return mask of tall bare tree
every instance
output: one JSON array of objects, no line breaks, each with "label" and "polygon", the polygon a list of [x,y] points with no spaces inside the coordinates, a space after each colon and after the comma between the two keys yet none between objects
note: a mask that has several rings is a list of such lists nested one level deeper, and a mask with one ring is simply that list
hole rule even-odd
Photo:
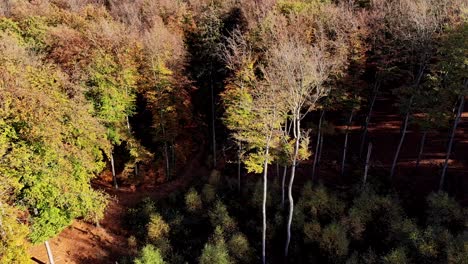
[{"label": "tall bare tree", "polygon": [[274,35],[274,40],[265,55],[266,65],[263,70],[263,74],[270,85],[279,87],[283,94],[292,127],[292,153],[290,153],[291,171],[288,189],[289,211],[287,225],[287,234],[285,246],[285,255],[287,258],[291,236],[291,231],[292,219],[294,211],[294,200],[292,195],[292,191],[297,167],[299,161],[307,158],[309,154],[307,150],[309,142],[308,133],[302,129],[301,122],[308,113],[316,108],[316,104],[319,99],[327,95],[329,88],[326,87],[325,83],[332,73],[341,65],[342,61],[328,52],[329,44],[322,27],[318,27],[314,41],[311,43],[297,34],[284,34],[287,30],[278,26],[276,29],[283,34]]}]

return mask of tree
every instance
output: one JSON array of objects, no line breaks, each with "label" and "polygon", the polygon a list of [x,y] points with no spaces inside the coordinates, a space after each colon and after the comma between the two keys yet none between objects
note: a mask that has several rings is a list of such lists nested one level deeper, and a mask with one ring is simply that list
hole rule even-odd
[{"label": "tree", "polygon": [[[312,44],[298,34],[290,29],[281,16],[274,25],[274,31],[271,37],[272,39],[265,56],[266,64],[263,70],[265,78],[271,86],[276,86],[278,91],[282,91],[286,106],[286,110],[290,117],[290,123],[292,127],[292,151],[290,152],[291,174],[288,188],[289,212],[287,226],[287,236],[285,246],[285,256],[287,256],[291,237],[291,228],[294,206],[292,191],[298,161],[306,159],[309,155],[307,150],[309,140],[306,132],[302,130],[301,121],[310,111],[315,109],[317,101],[326,95],[329,89],[324,85],[330,76],[342,66],[343,50],[338,48],[334,54],[329,52],[328,47],[336,43],[330,42],[322,28],[318,26]],[[303,22],[299,19],[290,23],[295,26]],[[285,32],[294,32],[289,34]],[[290,136],[285,134],[286,138]]]},{"label": "tree", "polygon": [[208,264],[212,263],[227,264],[232,263],[231,259],[228,252],[224,238],[223,229],[218,226],[215,228],[215,232],[209,242],[205,245],[203,249],[202,254],[199,259],[199,264]]},{"label": "tree", "polygon": [[[41,62],[39,57],[26,52],[27,46],[20,44],[17,38],[2,33],[1,37],[4,44],[0,49],[2,56],[0,63],[0,74],[2,78],[0,93],[1,102],[0,109],[1,114],[0,129],[3,133],[1,142],[0,180],[10,182],[11,193],[10,202],[22,202],[25,209],[31,212],[31,230],[29,237],[33,243],[41,242],[57,234],[75,218],[81,217],[97,223],[103,216],[103,212],[107,202],[104,194],[91,188],[90,181],[103,168],[102,153],[111,150],[105,139],[105,129],[90,114],[92,108],[80,94],[70,98],[66,93],[68,82],[65,74],[52,65]],[[38,214],[32,214],[35,210]]]},{"label": "tree", "polygon": [[162,264],[166,263],[163,259],[159,250],[160,249],[156,249],[153,245],[147,245],[142,248],[142,249],[138,257],[134,259],[134,263],[137,264]]},{"label": "tree", "polygon": [[447,93],[457,97],[458,108],[453,125],[450,137],[445,160],[441,174],[439,185],[439,190],[443,189],[448,163],[451,153],[456,130],[464,105],[465,98],[468,93],[468,80],[465,73],[467,69],[467,63],[462,58],[466,57],[468,50],[466,39],[468,34],[468,24],[465,19],[460,25],[457,25],[448,32],[442,39],[442,44],[439,50],[439,54],[445,58],[435,67],[439,74],[436,75],[437,84],[445,88]]},{"label": "tree", "polygon": [[[262,246],[262,257],[263,263],[266,263],[266,239],[267,217],[266,212],[267,194],[268,166],[274,158],[271,155],[271,149],[278,148],[282,126],[285,114],[285,109],[279,88],[279,86],[272,85],[257,79],[253,73],[255,64],[251,64],[252,56],[247,43],[237,32],[231,41],[226,54],[226,60],[233,69],[237,67],[239,72],[234,78],[234,84],[227,87],[227,91],[223,95],[227,108],[225,121],[228,127],[233,130],[234,138],[241,142],[249,152],[244,162],[248,172],[263,173],[263,192],[262,213],[263,217]],[[234,57],[236,55],[244,55],[239,58]]]},{"label": "tree", "polygon": [[215,92],[216,80],[216,74],[220,58],[219,53],[220,45],[222,38],[222,31],[223,23],[220,16],[221,7],[219,2],[211,1],[211,3],[205,6],[203,11],[198,18],[196,30],[189,35],[189,40],[194,42],[191,43],[193,51],[192,54],[192,65],[196,65],[194,71],[194,78],[199,81],[199,83],[205,87],[209,87],[210,107],[211,144],[213,159],[213,165],[215,168],[217,164],[216,127],[216,110],[215,112],[216,104]]},{"label": "tree", "polygon": [[384,30],[391,38],[381,41],[386,45],[390,44],[393,50],[398,50],[401,54],[401,58],[390,63],[398,63],[405,62],[410,66],[406,69],[401,69],[407,72],[411,79],[412,84],[393,91],[401,96],[400,105],[405,116],[402,126],[402,130],[399,143],[396,150],[393,160],[390,173],[391,179],[394,175],[399,156],[406,134],[408,125],[415,100],[415,96],[421,92],[421,83],[427,69],[427,65],[433,54],[435,44],[435,40],[442,30],[444,25],[450,20],[450,8],[447,8],[445,1],[436,2],[429,0],[407,1],[409,0],[397,0],[387,4],[380,1],[375,1],[375,10],[382,13],[381,21],[385,28]]}]

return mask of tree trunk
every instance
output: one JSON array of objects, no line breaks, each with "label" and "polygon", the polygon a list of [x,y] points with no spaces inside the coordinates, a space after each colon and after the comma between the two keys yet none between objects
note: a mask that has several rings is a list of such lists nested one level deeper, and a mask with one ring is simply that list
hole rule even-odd
[{"label": "tree trunk", "polygon": [[367,137],[368,129],[368,128],[372,114],[373,109],[376,99],[380,85],[380,82],[376,82],[373,91],[373,95],[369,109],[369,111],[366,117],[365,124],[360,146],[359,155],[360,159],[362,156],[362,154],[365,142]]},{"label": "tree trunk", "polygon": [[289,210],[288,220],[287,225],[287,236],[285,246],[285,258],[287,258],[289,249],[289,245],[291,240],[291,229],[294,207],[294,202],[292,194],[292,189],[296,170],[298,153],[300,145],[300,139],[301,137],[299,113],[297,113],[294,121],[296,124],[294,127],[295,144],[294,149],[292,164],[290,181],[288,187]]},{"label": "tree trunk", "polygon": [[281,208],[284,209],[285,201],[285,186],[287,171],[287,166],[284,166],[282,178],[282,183],[281,187],[282,193],[281,204]]},{"label": "tree trunk", "polygon": [[352,110],[349,118],[345,134],[344,146],[343,151],[342,161],[341,168],[341,176],[344,176],[345,167],[347,150],[348,146],[348,142],[349,130],[352,123],[352,121],[354,114],[354,110]]},{"label": "tree trunk", "polygon": [[314,159],[312,171],[312,180],[314,183],[315,179],[315,176],[316,168],[318,160],[319,149],[320,145],[321,133],[321,127],[323,118],[325,111],[323,110],[322,109],[321,114],[319,120],[317,134],[317,141],[314,155]]},{"label": "tree trunk", "polygon": [[407,111],[403,125],[403,129],[402,129],[400,141],[397,148],[392,164],[390,175],[390,179],[392,179],[394,175],[395,170],[398,159],[405,137],[407,129],[409,118],[411,110],[411,106],[413,99],[414,96],[413,95],[410,99]]},{"label": "tree trunk", "polygon": [[135,164],[135,176],[138,177],[139,176],[138,167],[139,165],[137,161]]},{"label": "tree trunk", "polygon": [[211,62],[210,71],[210,82],[211,102],[211,119],[212,133],[212,137],[213,157],[213,166],[215,169],[217,165],[216,148],[216,139],[215,120],[215,106],[214,93],[214,89],[212,73],[212,64]]},{"label": "tree trunk", "polygon": [[165,165],[166,177],[167,180],[170,180],[170,167],[169,154],[168,145],[166,140],[164,140],[163,148],[164,148]]},{"label": "tree trunk", "polygon": [[423,155],[424,147],[426,139],[427,134],[427,130],[423,130],[425,131],[423,132],[420,144],[420,146],[419,150],[416,164],[416,168],[418,168],[422,157]]},{"label": "tree trunk", "polygon": [[112,175],[114,187],[116,189],[118,189],[117,179],[116,178],[115,167],[114,162],[113,151],[112,151],[110,156],[111,166]]},{"label": "tree trunk", "polygon": [[317,163],[317,177],[315,178],[319,179],[318,178],[319,173],[318,175],[320,169],[320,165],[322,153],[323,147],[323,140],[324,138],[323,133],[320,137],[320,144],[318,156]]},{"label": "tree trunk", "polygon": [[129,116],[127,115],[126,117],[126,121],[128,132],[131,133],[131,129],[129,120]]},{"label": "tree trunk", "polygon": [[242,148],[242,144],[239,140],[238,145],[238,150],[237,171],[238,185],[238,189],[239,195],[241,192],[241,160]]},{"label": "tree trunk", "polygon": [[[460,103],[459,105],[457,114],[455,119],[450,137],[447,151],[445,160],[440,179],[439,187],[439,191],[442,191],[445,179],[446,172],[448,165],[449,158],[452,151],[453,142],[455,137],[456,130],[464,107],[464,95],[460,95]],[[465,88],[466,86],[467,80],[466,82],[465,80]]]},{"label": "tree trunk", "polygon": [[317,139],[316,147],[315,149],[313,165],[312,170],[312,182],[315,182],[316,168],[317,166],[319,153],[320,147],[321,134],[319,132]]},{"label": "tree trunk", "polygon": [[172,175],[170,176],[175,176],[176,172],[175,173],[176,169],[176,157],[174,141],[171,141],[171,161],[172,169],[171,171]]},{"label": "tree trunk", "polygon": [[262,240],[262,258],[263,264],[267,263],[266,262],[266,230],[267,226],[266,221],[267,216],[266,213],[267,191],[267,179],[268,181],[267,175],[268,165],[269,145],[269,139],[267,139],[267,143],[266,147],[264,164],[263,173],[263,194],[262,213],[263,219]]},{"label": "tree trunk", "polygon": [[163,121],[163,113],[161,109],[160,112],[160,121],[161,121],[160,125],[162,132],[164,142],[163,143],[163,149],[165,161],[165,169],[166,179],[169,180],[170,178],[170,169],[169,152],[168,148],[167,137],[165,127]]},{"label": "tree trunk", "polygon": [[370,159],[371,155],[372,147],[372,145],[371,141],[368,145],[367,158],[366,156],[365,168],[363,180],[363,189],[366,184],[368,174],[369,164]]},{"label": "tree trunk", "polygon": [[55,264],[52,252],[48,241],[46,239],[45,243],[45,247],[46,247],[47,254],[49,261],[50,264]]}]

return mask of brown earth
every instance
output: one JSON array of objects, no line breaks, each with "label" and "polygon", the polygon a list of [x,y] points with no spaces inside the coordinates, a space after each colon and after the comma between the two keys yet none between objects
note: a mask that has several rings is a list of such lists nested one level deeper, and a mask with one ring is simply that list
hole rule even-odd
[{"label": "brown earth", "polygon": [[[106,209],[104,218],[100,223],[100,227],[77,219],[57,236],[49,241],[54,258],[56,264],[68,263],[85,264],[94,264],[117,263],[121,257],[131,254],[127,241],[130,235],[123,227],[123,221],[127,209],[133,207],[139,202],[148,197],[157,200],[168,196],[173,192],[184,188],[189,185],[192,179],[206,175],[207,169],[202,165],[200,160],[203,156],[203,151],[199,151],[191,161],[185,167],[182,174],[174,180],[159,185],[147,184],[142,184],[141,187],[129,186],[123,186],[116,190],[112,186],[110,181],[98,181],[93,184],[95,188],[103,190],[110,195],[111,199]],[[32,247],[29,252],[34,262],[39,263],[48,263],[48,258],[44,244],[40,244]]]}]

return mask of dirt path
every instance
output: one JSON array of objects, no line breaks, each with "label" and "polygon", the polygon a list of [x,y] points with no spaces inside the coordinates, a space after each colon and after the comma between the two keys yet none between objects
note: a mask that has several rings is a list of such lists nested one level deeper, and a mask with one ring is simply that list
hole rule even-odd
[{"label": "dirt path", "polygon": [[[77,220],[64,230],[57,236],[49,241],[55,260],[56,264],[68,263],[85,264],[115,263],[130,251],[127,246],[127,241],[129,234],[122,228],[123,224],[123,220],[127,209],[134,206],[140,201],[146,197],[150,197],[154,199],[160,199],[165,197],[175,191],[186,187],[192,180],[198,178],[209,171],[202,165],[200,160],[203,156],[203,152],[199,151],[194,158],[186,166],[181,175],[174,180],[166,183],[149,188],[140,187],[142,188],[133,189],[126,187],[117,190],[113,189],[111,185],[99,185],[99,188],[107,192],[112,197],[108,206],[106,209],[104,218],[100,223],[100,227],[81,221]],[[29,252],[33,259],[37,263],[48,263],[45,246],[41,244],[31,248]]]}]

